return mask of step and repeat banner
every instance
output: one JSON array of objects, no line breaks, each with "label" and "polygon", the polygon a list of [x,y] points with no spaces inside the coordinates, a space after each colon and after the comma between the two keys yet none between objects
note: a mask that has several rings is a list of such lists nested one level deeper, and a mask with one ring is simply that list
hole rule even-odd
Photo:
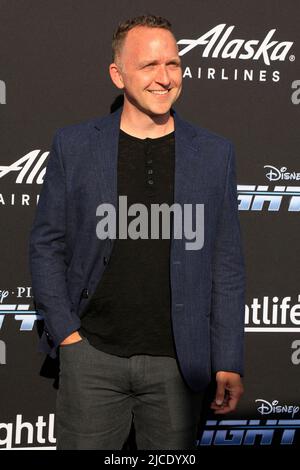
[{"label": "step and repeat banner", "polygon": [[[45,448],[55,449],[56,443],[54,429],[58,363],[36,351],[42,320],[34,309],[28,258],[29,233],[42,185],[53,135],[58,128],[110,113],[118,94],[107,73],[111,59],[111,39],[118,22],[133,16],[148,13],[164,16],[172,23],[179,47],[183,66],[183,92],[175,107],[180,115],[195,124],[232,139],[236,147],[239,209],[247,271],[247,302],[245,306],[246,360],[244,383],[245,393],[235,414],[216,417],[205,404],[198,435],[198,447],[267,448],[300,446],[300,207],[300,3],[296,0],[170,0],[148,2],[123,0],[0,0],[0,105],[1,127],[0,166],[1,259],[0,282],[0,449]],[[125,446],[134,445],[132,434]]]}]

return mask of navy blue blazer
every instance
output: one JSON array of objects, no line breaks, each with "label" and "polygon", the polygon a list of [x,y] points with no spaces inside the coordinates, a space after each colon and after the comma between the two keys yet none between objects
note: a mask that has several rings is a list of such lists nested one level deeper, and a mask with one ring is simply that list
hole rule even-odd
[{"label": "navy blue blazer", "polygon": [[[171,236],[170,267],[171,297],[171,315],[176,349],[179,367],[188,386],[195,391],[200,391],[210,382],[212,374],[219,370],[239,372],[243,376],[244,348],[245,275],[238,211],[234,148],[231,142],[225,138],[185,121],[172,109],[175,126],[175,164],[174,203],[204,204],[204,244],[201,250],[185,250],[186,240]],[[99,240],[96,235],[96,207],[102,203],[109,203],[117,207],[117,172],[118,142],[122,107],[110,115],[59,129],[55,133],[48,161],[46,173],[29,239],[29,257],[33,294],[37,311],[44,319],[44,329],[38,349],[56,358],[59,343],[81,326],[80,317],[104,272],[113,248],[114,239]]]}]

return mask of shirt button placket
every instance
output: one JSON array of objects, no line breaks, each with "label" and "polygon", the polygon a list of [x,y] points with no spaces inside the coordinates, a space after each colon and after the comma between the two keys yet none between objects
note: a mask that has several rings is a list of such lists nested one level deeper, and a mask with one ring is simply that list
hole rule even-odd
[{"label": "shirt button placket", "polygon": [[153,165],[153,160],[151,157],[151,152],[149,144],[148,145],[146,144],[145,150],[146,158],[147,172],[146,170],[147,176],[146,174],[148,188],[149,187],[153,187],[154,183],[153,173],[154,174],[152,163]]}]

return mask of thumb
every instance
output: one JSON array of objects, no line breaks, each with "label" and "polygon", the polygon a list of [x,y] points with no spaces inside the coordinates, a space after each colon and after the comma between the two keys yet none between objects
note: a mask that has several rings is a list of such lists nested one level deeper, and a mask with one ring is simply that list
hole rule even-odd
[{"label": "thumb", "polygon": [[221,405],[222,404],[224,400],[225,390],[225,382],[221,381],[218,381],[217,383],[217,387],[215,401],[217,405]]}]

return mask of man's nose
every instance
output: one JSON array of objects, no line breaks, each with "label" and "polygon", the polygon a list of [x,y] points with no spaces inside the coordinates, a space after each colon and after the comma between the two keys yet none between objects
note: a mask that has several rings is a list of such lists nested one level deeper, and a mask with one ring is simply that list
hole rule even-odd
[{"label": "man's nose", "polygon": [[170,79],[168,71],[166,67],[162,65],[158,68],[156,76],[156,81],[161,84],[165,86],[168,86],[170,83]]}]

